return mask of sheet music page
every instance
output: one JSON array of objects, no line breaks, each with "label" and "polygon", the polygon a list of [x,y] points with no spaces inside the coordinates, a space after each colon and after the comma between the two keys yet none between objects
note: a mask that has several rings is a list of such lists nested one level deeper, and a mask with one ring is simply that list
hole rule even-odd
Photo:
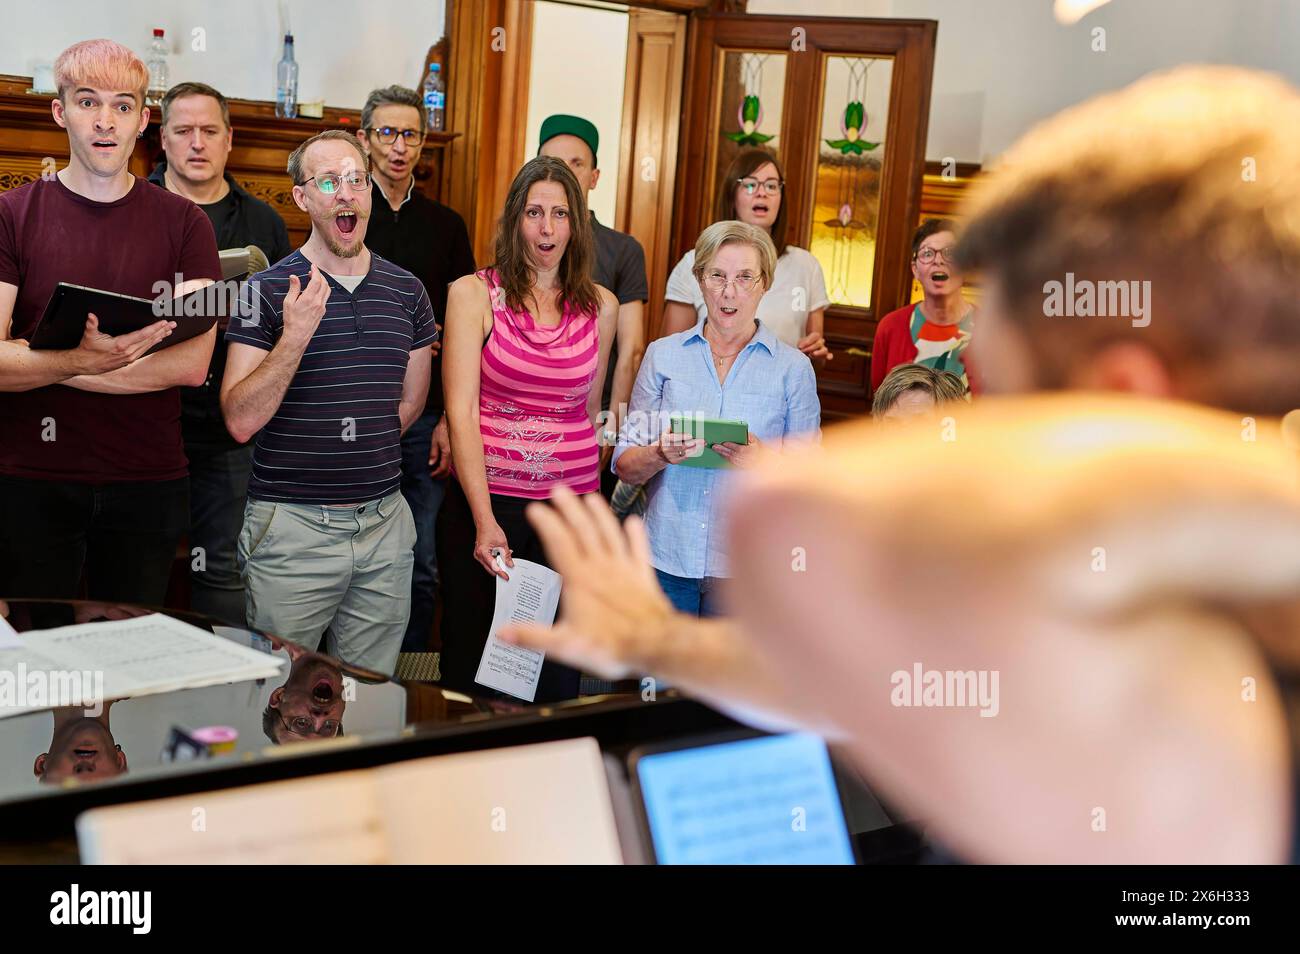
[{"label": "sheet music page", "polygon": [[99,808],[81,814],[76,823],[82,862],[90,864],[489,864],[622,864],[622,857],[611,799],[597,741],[584,738],[424,758],[382,767]]},{"label": "sheet music page", "polygon": [[562,584],[562,577],[549,568],[530,561],[516,560],[513,567],[506,567],[502,558],[497,556],[498,565],[509,574],[509,581],[496,577],[496,599],[493,619],[475,679],[477,683],[506,693],[529,702],[534,700],[545,654],[498,641],[495,634],[508,623],[523,622],[549,625],[554,621]]},{"label": "sheet music page", "polygon": [[[599,745],[594,738],[586,737],[413,760],[381,768],[378,794],[394,841],[388,852],[396,864],[623,864],[623,859],[611,795]],[[430,809],[431,799],[436,799],[436,810]]]},{"label": "sheet music page", "polygon": [[381,864],[389,862],[387,824],[377,797],[377,775],[374,770],[344,772],[90,810],[77,818],[76,831],[83,864]]},{"label": "sheet music page", "polygon": [[0,649],[21,648],[24,646],[23,640],[3,616],[0,616]]},{"label": "sheet music page", "polygon": [[[160,613],[135,618],[80,624],[24,634],[21,648],[0,649],[0,719],[52,707],[83,704],[92,700],[135,697],[183,689],[273,677],[279,673],[283,660],[232,642]],[[5,680],[14,680],[13,692],[5,692]],[[31,689],[39,684],[40,695]]]}]

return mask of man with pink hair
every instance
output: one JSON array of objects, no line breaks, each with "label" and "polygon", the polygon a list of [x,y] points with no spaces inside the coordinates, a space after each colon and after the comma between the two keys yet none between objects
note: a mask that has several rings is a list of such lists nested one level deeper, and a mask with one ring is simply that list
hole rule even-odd
[{"label": "man with pink hair", "polygon": [[133,148],[150,118],[144,100],[149,72],[136,55],[116,42],[101,39],[74,44],[54,63],[58,94],[51,104],[54,121],[68,132],[70,159],[62,171],[0,195],[0,526],[0,594],[23,597],[68,598],[78,596],[84,571],[87,594],[93,599],[162,605],[176,546],[188,523],[188,480],[179,422],[179,386],[202,383],[213,347],[214,331],[150,355],[146,353],[175,329],[175,321],[159,321],[135,333],[113,338],[100,332],[95,314],[88,315],[80,346],[65,351],[33,351],[26,345],[58,283],[63,282],[139,297],[156,298],[160,284],[177,296],[221,278],[213,227],[196,205],[133,176],[127,169]]}]

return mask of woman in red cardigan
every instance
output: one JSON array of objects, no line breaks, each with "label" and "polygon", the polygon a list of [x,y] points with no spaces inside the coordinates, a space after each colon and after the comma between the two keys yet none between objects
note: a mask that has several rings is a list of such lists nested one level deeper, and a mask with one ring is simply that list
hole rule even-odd
[{"label": "woman in red cardigan", "polygon": [[872,390],[878,388],[890,370],[900,365],[913,363],[956,374],[972,393],[979,393],[981,387],[972,371],[967,351],[977,310],[962,295],[963,277],[953,261],[953,251],[956,245],[956,224],[950,219],[929,219],[919,228],[913,237],[911,265],[913,274],[923,288],[924,300],[889,313],[877,325],[872,354]]}]

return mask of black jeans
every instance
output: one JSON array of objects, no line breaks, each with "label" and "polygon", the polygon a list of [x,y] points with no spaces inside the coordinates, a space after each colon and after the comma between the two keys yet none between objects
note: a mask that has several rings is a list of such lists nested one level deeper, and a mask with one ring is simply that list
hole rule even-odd
[{"label": "black jeans", "polygon": [[404,652],[428,652],[433,627],[438,576],[435,544],[437,515],[445,495],[448,482],[447,478],[433,479],[428,464],[435,430],[442,412],[424,414],[411,425],[401,439],[402,468],[401,491],[410,509],[416,526],[417,538],[412,576],[412,594],[410,618],[402,646]]},{"label": "black jeans", "polygon": [[[237,626],[244,626],[246,616],[245,595],[236,556],[237,542],[242,529],[253,451],[252,446],[214,447],[188,443],[185,450],[190,461],[190,512],[189,541],[191,552],[190,575],[192,609]],[[203,552],[199,555],[193,554],[196,547]]]},{"label": "black jeans", "polygon": [[0,596],[53,599],[76,599],[84,570],[89,600],[134,603],[161,607],[165,601],[175,550],[189,522],[188,478],[157,482],[128,482],[97,485],[0,477]]},{"label": "black jeans", "polygon": [[[441,628],[442,644],[440,664],[442,686],[473,695],[490,696],[496,693],[474,681],[495,610],[496,579],[473,558],[476,530],[470,505],[455,477],[448,481],[447,494],[437,520],[437,556],[443,603]],[[492,494],[491,499],[493,515],[506,536],[514,558],[550,566],[539,538],[524,516],[524,509],[532,500]],[[542,667],[535,702],[555,702],[578,697],[580,682],[580,672],[547,658]]]}]

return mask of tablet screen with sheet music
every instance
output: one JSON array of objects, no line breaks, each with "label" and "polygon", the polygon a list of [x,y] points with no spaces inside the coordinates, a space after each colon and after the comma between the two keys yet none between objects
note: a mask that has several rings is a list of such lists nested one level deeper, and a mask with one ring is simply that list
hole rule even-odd
[{"label": "tablet screen with sheet music", "polygon": [[638,790],[655,857],[659,864],[855,864],[855,856],[829,754],[822,739],[812,734],[794,733],[737,739],[662,751],[635,752],[632,763],[633,786]]}]

